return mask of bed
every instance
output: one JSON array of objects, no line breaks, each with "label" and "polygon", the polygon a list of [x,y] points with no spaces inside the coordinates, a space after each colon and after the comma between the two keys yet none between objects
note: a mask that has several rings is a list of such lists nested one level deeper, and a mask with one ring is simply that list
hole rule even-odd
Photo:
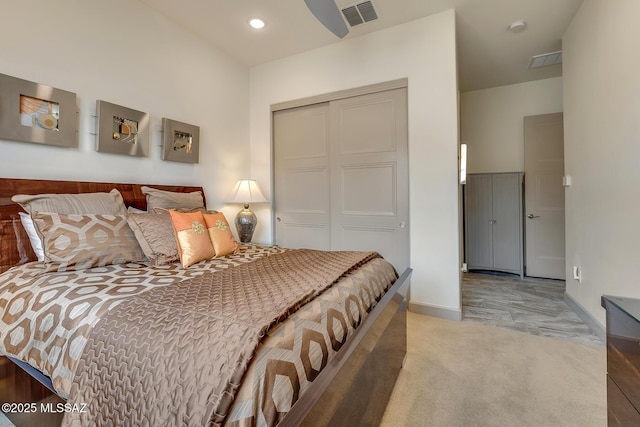
[{"label": "bed", "polygon": [[[71,271],[42,271],[19,217],[20,206],[10,200],[16,194],[108,192],[117,188],[127,206],[146,211],[146,199],[140,184],[4,179],[0,180],[0,314],[0,351],[0,401],[14,404],[6,414],[17,425],[226,425],[230,426],[285,425],[376,424],[381,417],[406,353],[406,301],[398,291],[409,278],[410,269],[400,275],[375,253],[327,253],[243,244],[238,252],[182,268],[179,263],[155,265],[140,260]],[[200,186],[151,186],[160,190],[185,193],[203,190]],[[28,307],[44,306],[21,325]],[[283,285],[270,288],[265,281]],[[322,268],[307,268],[315,262]],[[57,334],[51,339],[52,324]],[[27,345],[26,334],[34,338]]]}]

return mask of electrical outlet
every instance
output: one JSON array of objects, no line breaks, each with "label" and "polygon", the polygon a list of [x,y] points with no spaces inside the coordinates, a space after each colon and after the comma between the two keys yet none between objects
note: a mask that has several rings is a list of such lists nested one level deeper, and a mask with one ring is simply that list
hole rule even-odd
[{"label": "electrical outlet", "polygon": [[577,266],[573,266],[573,279],[577,280],[580,284],[581,282],[581,269]]}]

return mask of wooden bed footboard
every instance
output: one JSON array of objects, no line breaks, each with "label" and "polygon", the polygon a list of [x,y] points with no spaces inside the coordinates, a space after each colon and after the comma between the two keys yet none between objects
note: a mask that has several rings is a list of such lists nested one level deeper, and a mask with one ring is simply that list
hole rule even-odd
[{"label": "wooden bed footboard", "polygon": [[351,338],[319,375],[314,382],[314,388],[303,394],[283,419],[279,426],[333,426],[338,425],[361,426],[370,426],[379,425],[404,362],[407,350],[406,297],[398,292],[409,280],[413,270],[408,268],[383,297]]}]

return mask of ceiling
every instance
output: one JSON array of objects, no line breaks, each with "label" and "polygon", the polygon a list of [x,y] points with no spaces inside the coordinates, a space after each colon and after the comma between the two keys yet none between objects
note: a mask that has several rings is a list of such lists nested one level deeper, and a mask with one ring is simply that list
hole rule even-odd
[{"label": "ceiling", "polygon": [[[561,37],[584,0],[372,0],[380,19],[351,28],[344,40],[454,8],[456,13],[459,72],[459,87],[462,92],[559,76],[563,73],[559,64],[531,70],[528,65],[533,55],[561,50]],[[187,28],[247,66],[252,66],[341,41],[321,25],[309,11],[302,0],[140,0],[173,21]],[[527,28],[519,33],[511,33],[506,29],[515,20],[526,20]],[[249,27],[248,20],[257,16],[266,22],[265,28],[259,31]],[[355,4],[358,0],[336,0],[339,7]]]}]

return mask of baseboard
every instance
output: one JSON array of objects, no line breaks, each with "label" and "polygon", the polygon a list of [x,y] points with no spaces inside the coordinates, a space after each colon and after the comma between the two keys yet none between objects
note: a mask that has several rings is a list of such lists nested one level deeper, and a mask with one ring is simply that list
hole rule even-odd
[{"label": "baseboard", "polygon": [[409,302],[408,306],[408,310],[415,313],[437,317],[449,320],[453,320],[458,321],[462,320],[462,311],[450,308],[436,306],[424,304],[419,303]]},{"label": "baseboard", "polygon": [[606,331],[603,325],[590,313],[579,303],[565,291],[564,296],[564,301],[589,327],[600,339],[604,343],[606,343]]}]

